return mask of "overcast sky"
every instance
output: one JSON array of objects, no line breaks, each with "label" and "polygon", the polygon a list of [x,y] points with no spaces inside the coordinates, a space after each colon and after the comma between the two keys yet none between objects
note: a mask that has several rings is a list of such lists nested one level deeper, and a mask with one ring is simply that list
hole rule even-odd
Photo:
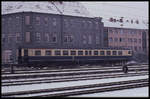
[{"label": "overcast sky", "polygon": [[149,18],[148,13],[148,2],[82,2],[82,3],[88,10],[92,15],[97,16],[107,17],[112,16],[121,16],[130,18],[134,18],[134,19],[138,18],[142,19],[146,20],[144,19],[148,20],[148,16]]}]

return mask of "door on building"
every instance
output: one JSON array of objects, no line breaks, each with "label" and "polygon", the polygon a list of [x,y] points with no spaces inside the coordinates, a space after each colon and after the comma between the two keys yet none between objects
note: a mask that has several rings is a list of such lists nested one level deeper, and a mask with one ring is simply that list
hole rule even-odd
[{"label": "door on building", "polygon": [[12,57],[13,59],[12,54],[12,50],[5,50],[3,51],[2,52],[2,63],[6,63],[5,64],[13,62],[12,61]]}]

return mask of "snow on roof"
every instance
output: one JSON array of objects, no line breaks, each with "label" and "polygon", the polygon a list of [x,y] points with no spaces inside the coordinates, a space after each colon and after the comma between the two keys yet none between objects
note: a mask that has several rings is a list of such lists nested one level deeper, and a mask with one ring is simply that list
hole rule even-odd
[{"label": "snow on roof", "polygon": [[50,1],[42,2],[38,2],[32,1],[34,2],[25,1],[13,2],[15,1],[11,2],[10,1],[8,2],[2,2],[2,15],[5,14],[20,12],[36,12],[45,13],[60,14],[75,16],[91,17],[92,17],[88,11],[81,3],[77,2],[54,2]]},{"label": "snow on roof", "polygon": [[125,28],[140,29],[148,29],[148,22],[145,20],[132,19],[128,18],[125,18],[121,17],[123,18],[119,17],[121,18],[112,17],[106,18],[106,17],[102,19],[102,22],[104,22],[104,27],[112,27],[121,28]]},{"label": "snow on roof", "polygon": [[[83,2],[84,6],[87,7],[90,12],[91,13],[96,17],[102,17],[102,21],[104,22],[104,26],[107,27],[126,28],[141,29],[148,29],[148,24],[149,26],[148,20],[149,16],[148,15],[148,1],[147,3],[145,2]],[[123,17],[123,22],[115,21],[117,22],[112,21],[111,23],[110,18],[112,18],[118,20],[120,20],[121,17]],[[136,23],[137,19],[139,23],[138,24]],[[131,20],[133,20],[133,23],[131,23]]]}]

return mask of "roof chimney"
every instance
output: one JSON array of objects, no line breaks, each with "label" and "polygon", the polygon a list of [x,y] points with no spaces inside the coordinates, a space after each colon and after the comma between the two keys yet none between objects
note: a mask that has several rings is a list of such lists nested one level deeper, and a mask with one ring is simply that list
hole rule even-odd
[{"label": "roof chimney", "polygon": [[111,17],[109,21],[112,22],[113,22],[113,18]]},{"label": "roof chimney", "polygon": [[140,21],[136,20],[136,23],[139,24],[139,22]]},{"label": "roof chimney", "polygon": [[133,20],[131,20],[132,25],[133,24]]}]

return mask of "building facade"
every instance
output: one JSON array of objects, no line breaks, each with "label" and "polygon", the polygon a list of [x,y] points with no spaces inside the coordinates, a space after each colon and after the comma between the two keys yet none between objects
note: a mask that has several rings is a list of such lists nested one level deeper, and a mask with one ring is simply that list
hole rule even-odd
[{"label": "building facade", "polygon": [[145,30],[135,29],[130,29],[118,28],[110,27],[106,27],[104,28],[108,30],[108,46],[111,47],[116,47],[121,48],[119,47],[125,48],[129,48],[133,50],[134,52],[141,51],[146,51],[146,41],[145,43],[146,39],[145,40],[146,35],[142,32],[146,32]]},{"label": "building facade", "polygon": [[110,18],[110,19],[106,21],[105,19],[104,23],[104,27],[106,31],[107,29],[108,37],[108,46],[110,47],[127,48],[131,49],[136,53],[141,52],[145,52],[146,54],[149,49],[148,44],[149,40],[147,34],[148,36],[148,27],[147,27],[143,24],[136,20],[135,21],[131,20],[131,22],[128,20],[123,20],[123,18],[118,19],[118,20],[114,18]]},{"label": "building facade", "polygon": [[68,49],[95,49],[104,47],[104,36],[107,37],[104,35],[103,28],[103,23],[101,22],[101,18],[97,18],[81,17],[65,15],[51,14],[44,13],[26,12],[21,12],[17,13],[14,13],[10,14],[2,15],[2,62],[6,63],[13,62],[17,62],[18,50],[19,47],[34,48],[42,48],[42,47],[47,48]]}]

